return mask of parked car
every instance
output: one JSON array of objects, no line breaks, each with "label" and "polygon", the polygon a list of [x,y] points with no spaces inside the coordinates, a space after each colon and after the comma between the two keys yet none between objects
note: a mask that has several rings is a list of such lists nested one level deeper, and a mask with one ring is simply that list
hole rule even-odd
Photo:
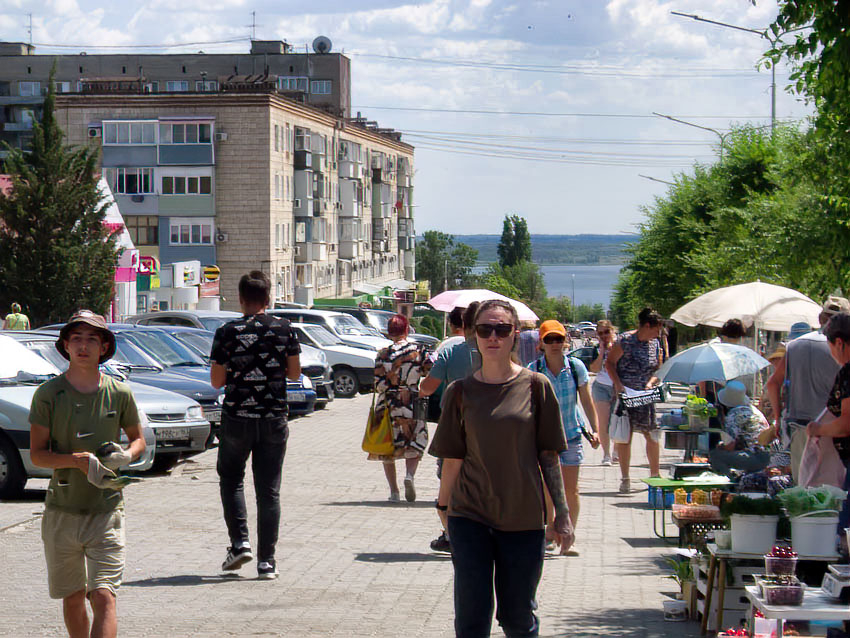
[{"label": "parked car", "polygon": [[231,311],[175,310],[144,313],[127,319],[127,323],[153,326],[168,325],[201,328],[212,332],[225,323],[242,317],[242,313]]},{"label": "parked car", "polygon": [[[390,311],[377,309],[368,309],[356,307],[334,307],[332,310],[348,314],[354,317],[367,326],[372,328],[377,331],[383,336],[388,338],[388,323],[390,318],[396,314]],[[421,343],[432,349],[436,347],[440,340],[430,335],[419,333],[418,334],[411,325],[408,340],[415,343]]]},{"label": "parked car", "polygon": [[[146,416],[151,433],[149,444],[151,451],[156,450],[158,465],[167,465],[180,455],[187,456],[203,452],[211,435],[211,424],[204,416],[202,406],[192,398],[161,388],[134,381],[128,378],[125,367],[110,360],[101,366],[102,371],[126,382],[133,392],[137,405]],[[55,348],[55,337],[37,332],[7,332],[6,334],[28,349],[50,362],[60,371],[66,370],[69,364]],[[133,468],[139,471],[143,468]]]},{"label": "parked car", "polygon": [[598,355],[598,348],[595,346],[580,346],[569,351],[569,356],[573,357],[581,361],[589,369],[591,363],[595,360]]},{"label": "parked car", "polygon": [[320,325],[308,323],[291,323],[301,344],[315,347],[324,353],[332,370],[333,390],[336,396],[348,398],[356,395],[359,391],[372,389],[374,382],[374,375],[376,352],[359,348],[352,347],[346,344],[335,335]]},{"label": "parked car", "polygon": [[[52,469],[34,466],[30,457],[30,430],[29,417],[32,398],[39,384],[60,373],[57,367],[3,333],[0,337],[0,424],[0,499],[14,498],[22,493],[29,478],[49,478],[52,474]],[[121,469],[135,471],[142,471],[150,468],[153,463],[156,447],[155,433],[148,425],[144,411],[140,408],[139,413],[143,436],[148,447],[140,458]],[[125,444],[129,441],[122,431],[121,442]]]},{"label": "parked car", "polygon": [[347,345],[375,352],[390,345],[391,341],[382,337],[373,329],[365,326],[352,316],[339,312],[314,309],[303,310],[297,309],[281,309],[279,310],[268,310],[269,313],[286,317],[292,322],[317,324],[322,326],[332,333],[341,341]]}]

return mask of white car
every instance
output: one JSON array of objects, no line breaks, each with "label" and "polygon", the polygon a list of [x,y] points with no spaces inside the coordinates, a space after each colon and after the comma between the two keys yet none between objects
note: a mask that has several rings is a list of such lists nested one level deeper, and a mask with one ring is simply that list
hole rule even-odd
[{"label": "white car", "polygon": [[[30,433],[29,414],[33,396],[38,386],[44,381],[58,374],[58,368],[6,335],[0,335],[0,498],[12,498],[20,496],[28,478],[49,478],[52,474],[52,469],[34,466],[30,458]],[[141,457],[122,469],[137,471],[149,469],[153,464],[156,442],[153,430],[147,426],[148,420],[144,412],[140,408],[139,413],[147,449]],[[122,443],[127,443],[126,435],[122,432]]]},{"label": "white car", "polygon": [[375,362],[377,352],[349,346],[322,326],[310,323],[291,323],[300,343],[315,347],[323,352],[331,368],[335,396],[344,397],[353,397],[362,389],[371,389],[374,384],[374,376]]},{"label": "white car", "polygon": [[376,352],[392,344],[391,340],[385,338],[372,328],[366,326],[350,315],[340,312],[315,309],[281,309],[277,310],[267,310],[267,313],[286,317],[291,322],[315,324],[320,325],[333,334],[346,345]]}]

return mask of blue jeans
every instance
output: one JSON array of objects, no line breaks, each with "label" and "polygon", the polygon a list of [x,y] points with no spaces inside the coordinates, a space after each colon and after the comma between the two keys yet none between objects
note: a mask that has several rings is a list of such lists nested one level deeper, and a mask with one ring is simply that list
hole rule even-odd
[{"label": "blue jeans", "polygon": [[538,637],[539,623],[534,611],[537,607],[536,592],[542,573],[545,547],[543,529],[505,533],[465,517],[449,516],[448,529],[452,544],[452,560],[454,567],[455,630],[457,638],[485,638],[489,636],[493,612],[493,592],[495,587],[497,606],[496,617],[507,637]]},{"label": "blue jeans", "polygon": [[220,479],[220,493],[225,520],[232,547],[249,543],[246,505],[244,494],[244,476],[248,456],[252,454],[252,470],[257,503],[258,547],[257,562],[274,558],[278,536],[280,516],[279,494],[283,463],[289,431],[286,419],[246,419],[223,416],[220,429],[217,468]]}]

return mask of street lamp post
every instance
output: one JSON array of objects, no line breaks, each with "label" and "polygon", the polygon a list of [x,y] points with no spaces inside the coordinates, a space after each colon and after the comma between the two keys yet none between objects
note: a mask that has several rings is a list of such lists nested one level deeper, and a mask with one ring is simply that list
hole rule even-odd
[{"label": "street lamp post", "polygon": [[[778,38],[772,38],[769,34],[768,30],[760,30],[743,27],[722,22],[704,18],[698,15],[671,11],[672,14],[681,17],[689,18],[698,21],[755,34],[767,40],[774,49]],[[771,61],[771,132],[775,131],[776,109],[776,91],[775,68],[775,63]]]},{"label": "street lamp post", "polygon": [[575,275],[576,274],[572,273],[572,314],[573,323],[577,322],[577,312],[575,304]]},{"label": "street lamp post", "polygon": [[715,129],[685,121],[671,116],[652,111],[652,114],[672,121],[711,132],[718,136],[720,141],[720,158],[722,161],[723,155],[723,149],[726,138],[731,132],[722,133]]}]

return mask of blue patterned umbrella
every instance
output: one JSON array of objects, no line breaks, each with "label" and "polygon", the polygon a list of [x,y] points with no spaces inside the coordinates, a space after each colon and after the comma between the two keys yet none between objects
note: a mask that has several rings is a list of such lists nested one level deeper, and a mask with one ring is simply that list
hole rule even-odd
[{"label": "blue patterned umbrella", "polygon": [[715,342],[695,346],[677,354],[664,363],[658,371],[657,376],[661,381],[694,384],[704,381],[716,381],[724,384],[729,380],[755,373],[769,365],[769,361],[747,347],[725,343]]}]

